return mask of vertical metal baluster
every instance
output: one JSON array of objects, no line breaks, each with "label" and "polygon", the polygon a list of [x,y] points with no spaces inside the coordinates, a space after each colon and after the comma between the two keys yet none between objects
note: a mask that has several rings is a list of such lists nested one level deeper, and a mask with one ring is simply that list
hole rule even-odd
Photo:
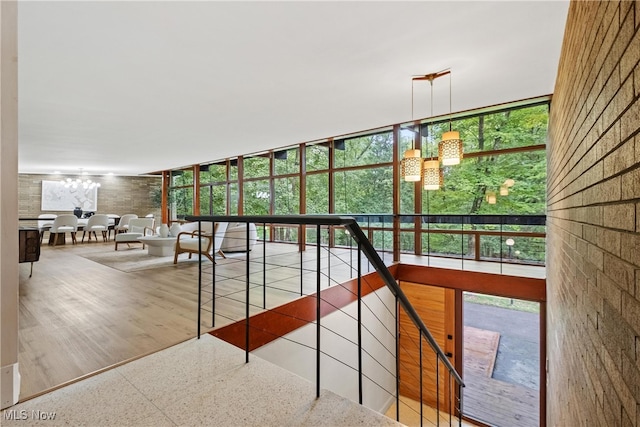
[{"label": "vertical metal baluster", "polygon": [[300,247],[299,249],[300,255],[300,296],[303,296],[303,279],[304,275],[303,262],[303,252]]},{"label": "vertical metal baluster", "polygon": [[[430,266],[431,251],[430,242],[430,218],[427,214],[427,266]],[[427,197],[429,197],[428,194],[430,193],[427,193]]]},{"label": "vertical metal baluster", "polygon": [[[249,353],[250,335],[249,331],[250,325],[250,270],[249,256],[247,252],[245,267],[246,296],[246,316],[245,347],[245,362],[248,363],[249,361]],[[247,225],[247,231],[248,227]],[[248,230],[247,234],[248,235]]]},{"label": "vertical metal baluster", "polygon": [[419,382],[420,388],[419,392],[420,402],[420,426],[423,427],[423,362],[422,339],[422,331],[419,330]]},{"label": "vertical metal baluster", "polygon": [[397,295],[395,298],[395,326],[396,348],[396,407],[396,421],[400,422],[399,421],[400,413],[400,393],[399,389],[400,385],[400,346],[399,339],[400,341],[399,324],[399,301]]},{"label": "vertical metal baluster", "polygon": [[[215,300],[216,298],[215,293],[215,289],[216,275],[215,277],[216,269],[216,264],[217,263],[213,262],[212,269],[212,327],[215,327]],[[215,246],[215,234],[214,236],[214,248]],[[213,258],[215,259],[215,254],[213,254]],[[214,228],[215,230],[215,225]]]},{"label": "vertical metal baluster", "polygon": [[[328,263],[327,283],[328,287],[332,286],[331,285],[331,248],[329,242],[328,242],[327,249],[328,258],[327,265]],[[329,225],[328,230],[328,240],[330,242],[331,228]]]},{"label": "vertical metal baluster", "polygon": [[383,263],[384,263],[385,251],[385,216],[383,215],[381,215],[381,221],[382,229],[381,233],[382,237],[382,245],[381,254]]},{"label": "vertical metal baluster", "polygon": [[464,255],[465,251],[464,240],[464,217],[461,217],[461,270],[464,270]]},{"label": "vertical metal baluster", "polygon": [[[263,281],[263,309],[266,309],[266,267],[265,263],[266,259],[266,251],[263,251],[263,273],[262,277]],[[249,236],[250,236],[248,223],[247,222],[246,235],[246,246],[247,262],[250,263],[250,253]]]},{"label": "vertical metal baluster", "polygon": [[[202,276],[201,261],[201,257],[200,242],[199,244],[199,255],[198,276],[198,302],[197,325],[197,338],[200,339],[201,331],[201,312],[202,306],[201,308],[202,302]],[[200,232],[201,227],[201,223],[202,222],[198,221],[198,227]]]},{"label": "vertical metal baluster", "polygon": [[[371,230],[371,216],[367,216],[367,228],[368,234]],[[367,272],[370,272],[371,263],[369,262],[368,261]],[[373,245],[373,242],[370,243]]]},{"label": "vertical metal baluster", "polygon": [[504,238],[503,233],[502,220],[501,218],[500,225],[500,274],[504,273],[503,272],[503,236]]},{"label": "vertical metal baluster", "polygon": [[463,400],[462,387],[460,383],[457,383],[459,402],[458,414],[459,422],[458,422],[460,427],[462,426],[463,406]]},{"label": "vertical metal baluster", "polygon": [[448,406],[447,404],[449,415],[449,423],[450,427],[452,424],[452,412],[453,412],[451,395],[453,390],[452,384],[452,380],[451,371],[448,371]]},{"label": "vertical metal baluster", "polygon": [[[350,271],[349,275],[351,278],[351,275],[353,271],[353,265],[352,267],[353,259],[353,254],[352,249],[353,243],[353,239],[350,232],[346,229],[345,230],[349,237],[348,236],[349,241],[349,245],[350,261],[349,265],[350,267],[349,271]],[[358,267],[358,272],[360,268],[361,267]]]},{"label": "vertical metal baluster", "polygon": [[362,300],[361,302],[362,294],[362,286],[360,265],[361,261],[360,243],[358,243],[358,274],[357,278],[358,290],[357,289],[358,295],[358,360],[359,382],[359,404],[362,406],[363,402],[362,359]]},{"label": "vertical metal baluster", "polygon": [[439,356],[437,352],[436,355],[436,407],[436,426],[439,426],[440,422],[440,399],[439,372]]},{"label": "vertical metal baluster", "polygon": [[321,308],[320,298],[321,286],[321,249],[320,245],[321,235],[321,230],[320,225],[317,225],[317,267],[316,312],[316,388],[316,397],[320,398],[320,359],[321,355],[320,348],[320,338],[321,328],[320,324]]}]

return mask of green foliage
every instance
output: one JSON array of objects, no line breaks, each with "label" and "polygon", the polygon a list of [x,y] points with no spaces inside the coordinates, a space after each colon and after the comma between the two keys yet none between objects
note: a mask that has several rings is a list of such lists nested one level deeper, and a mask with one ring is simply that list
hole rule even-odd
[{"label": "green foliage", "polygon": [[335,167],[337,168],[367,165],[373,165],[381,163],[391,162],[393,158],[393,134],[389,132],[349,139],[344,141],[344,149],[335,149]]}]

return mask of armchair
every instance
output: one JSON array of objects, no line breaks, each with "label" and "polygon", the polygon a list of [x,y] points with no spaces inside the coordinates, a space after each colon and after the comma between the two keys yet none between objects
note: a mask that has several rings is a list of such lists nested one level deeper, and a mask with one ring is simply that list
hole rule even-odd
[{"label": "armchair", "polygon": [[[134,218],[128,221],[128,231],[123,233],[117,233],[114,238],[115,242],[115,249],[117,252],[119,243],[126,243],[128,247],[132,243],[137,243],[139,238],[145,236],[153,235],[154,218]],[[145,245],[143,244],[142,248],[144,249]]]},{"label": "armchair", "polygon": [[124,233],[128,231],[128,226],[131,219],[135,219],[139,216],[135,214],[124,214],[120,219],[120,220],[117,225],[114,226],[115,234],[122,233]]},{"label": "armchair", "polygon": [[218,254],[226,259],[224,253],[220,250],[228,224],[224,222],[218,222],[212,227],[211,222],[202,222],[202,234],[198,229],[198,222],[190,223],[182,225],[182,231],[177,235],[175,249],[174,264],[177,264],[179,254],[184,253],[189,253],[189,259],[194,254],[201,254],[205,256],[215,263],[214,256]]}]

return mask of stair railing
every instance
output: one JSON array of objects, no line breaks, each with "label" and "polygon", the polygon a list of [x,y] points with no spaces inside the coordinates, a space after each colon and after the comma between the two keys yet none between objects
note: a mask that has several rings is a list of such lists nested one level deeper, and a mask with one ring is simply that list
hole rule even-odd
[{"label": "stair railing", "polygon": [[[395,389],[396,420],[400,420],[400,364],[400,339],[399,310],[403,310],[417,329],[419,338],[419,409],[421,426],[424,420],[423,411],[423,362],[423,342],[427,343],[435,356],[435,362],[431,365],[435,371],[435,395],[436,425],[447,420],[440,415],[441,406],[445,407],[449,416],[448,425],[453,424],[452,416],[457,416],[457,423],[461,426],[462,410],[462,394],[463,380],[440,347],[391,273],[354,218],[349,216],[329,215],[235,216],[211,215],[213,216],[187,216],[186,221],[197,221],[202,232],[202,222],[228,222],[262,224],[265,231],[262,241],[264,248],[262,252],[264,266],[266,265],[267,243],[266,233],[267,225],[282,224],[316,227],[316,311],[315,315],[316,337],[315,349],[316,353],[316,396],[320,398],[321,388],[321,330],[322,310],[321,261],[322,257],[321,230],[328,227],[344,227],[357,245],[357,309],[358,387],[359,403],[363,405],[363,350],[361,342],[363,329],[362,320],[362,283],[365,279],[362,270],[362,261],[359,254],[364,254],[366,258],[395,300],[395,374]],[[251,321],[250,304],[250,270],[251,260],[249,243],[250,239],[250,228],[246,226],[246,253],[245,274],[246,282],[244,331],[245,337],[246,362],[249,362]],[[203,274],[205,258],[200,254],[198,265],[198,321],[197,332],[199,337],[201,333],[204,280]],[[213,283],[210,293],[212,306],[212,327],[215,326],[216,272],[216,263],[211,264]],[[329,261],[326,274],[331,286],[331,262]],[[441,385],[441,365],[445,370],[446,381]],[[266,269],[263,268],[263,281],[266,290]],[[307,236],[299,235],[300,242]],[[302,278],[302,252],[300,256]],[[266,297],[262,308],[266,308]],[[301,295],[303,294],[301,278]],[[371,355],[364,351],[367,356]]]}]

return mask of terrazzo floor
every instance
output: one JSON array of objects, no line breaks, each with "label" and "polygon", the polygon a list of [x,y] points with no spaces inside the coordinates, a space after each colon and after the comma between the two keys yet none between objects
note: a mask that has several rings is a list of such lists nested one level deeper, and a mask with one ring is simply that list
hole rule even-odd
[{"label": "terrazzo floor", "polygon": [[300,377],[252,355],[247,365],[244,351],[205,333],[199,340],[193,339],[16,405],[4,411],[0,423],[4,426],[255,426],[399,426],[397,422],[328,391],[322,391],[320,399],[315,399],[315,385]]}]

